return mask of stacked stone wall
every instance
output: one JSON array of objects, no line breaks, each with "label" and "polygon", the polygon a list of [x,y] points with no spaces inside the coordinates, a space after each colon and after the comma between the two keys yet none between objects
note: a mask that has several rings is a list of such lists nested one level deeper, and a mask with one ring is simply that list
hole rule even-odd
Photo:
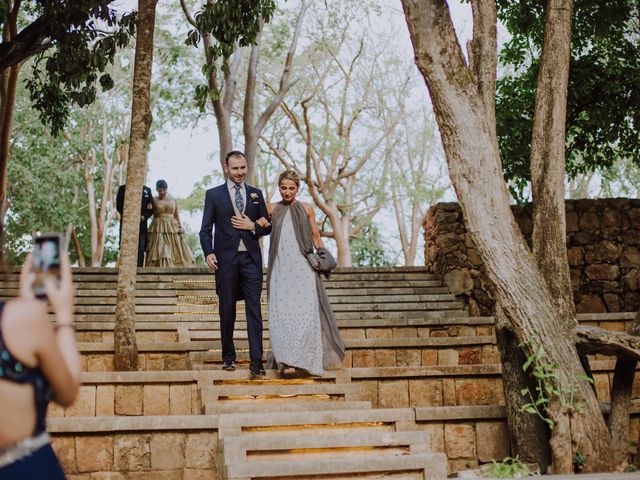
[{"label": "stacked stone wall", "polygon": [[[566,200],[567,236],[567,249],[577,313],[595,313],[629,311],[638,311],[640,304],[640,199],[610,199]],[[451,291],[467,302],[472,316],[492,315],[494,311],[494,301],[492,287],[472,237],[466,230],[461,209],[458,203],[440,203],[430,207],[424,226],[425,242],[425,262],[431,272],[440,275]],[[512,207],[517,222],[527,241],[531,245],[532,223],[532,205],[528,204],[522,207],[516,206]]]}]

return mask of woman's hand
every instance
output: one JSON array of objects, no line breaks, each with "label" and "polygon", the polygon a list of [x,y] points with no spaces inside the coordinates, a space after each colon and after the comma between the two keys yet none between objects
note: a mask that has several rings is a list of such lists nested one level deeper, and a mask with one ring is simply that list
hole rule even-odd
[{"label": "woman's hand", "polygon": [[43,282],[45,291],[47,295],[48,300],[56,314],[58,323],[61,324],[66,323],[71,324],[73,320],[73,303],[75,291],[72,281],[72,277],[70,263],[68,253],[64,252],[60,252],[60,278],[59,283],[51,277],[46,277]]},{"label": "woman's hand", "polygon": [[267,228],[271,225],[265,217],[262,217],[259,219],[255,222],[263,228]]}]

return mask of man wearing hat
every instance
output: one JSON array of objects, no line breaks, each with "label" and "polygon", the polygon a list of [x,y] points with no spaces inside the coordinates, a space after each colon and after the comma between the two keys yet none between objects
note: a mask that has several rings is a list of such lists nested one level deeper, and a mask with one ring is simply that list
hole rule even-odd
[{"label": "man wearing hat", "polygon": [[[146,249],[147,237],[147,221],[154,213],[155,208],[152,191],[149,187],[143,186],[141,205],[140,223],[138,243],[138,249],[137,266],[141,268],[144,264],[144,253]],[[116,208],[120,216],[119,237],[121,243],[122,229],[122,221],[124,204],[125,190],[126,185],[121,185],[118,189],[116,199]]]}]

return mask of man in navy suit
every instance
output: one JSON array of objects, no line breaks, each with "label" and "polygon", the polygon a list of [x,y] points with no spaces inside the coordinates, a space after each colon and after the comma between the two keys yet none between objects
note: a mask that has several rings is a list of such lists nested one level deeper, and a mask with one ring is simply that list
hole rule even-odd
[{"label": "man in navy suit", "polygon": [[[264,228],[257,224],[256,220],[262,217],[269,219],[266,204],[261,190],[244,183],[247,172],[247,162],[243,152],[231,151],[226,155],[224,170],[228,177],[227,182],[206,192],[203,217],[199,237],[208,267],[215,271],[216,289],[219,299],[219,307],[223,365],[223,369],[229,371],[235,370],[236,354],[233,339],[237,300],[241,298],[245,299],[250,356],[250,370],[253,375],[266,375],[262,363],[263,348],[262,343],[262,319],[260,303],[263,279],[261,250],[258,240],[271,232],[271,227]],[[212,237],[212,230],[215,223],[215,232]]]}]

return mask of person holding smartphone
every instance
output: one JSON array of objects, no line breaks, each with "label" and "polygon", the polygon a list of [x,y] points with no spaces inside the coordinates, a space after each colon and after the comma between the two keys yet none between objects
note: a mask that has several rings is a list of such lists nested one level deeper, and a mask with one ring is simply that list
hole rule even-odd
[{"label": "person holding smartphone", "polygon": [[[0,406],[0,479],[38,479],[57,480],[66,478],[51,446],[45,423],[47,406],[50,399],[65,407],[73,403],[79,390],[80,356],[76,345],[73,318],[73,305],[74,291],[69,259],[67,253],[58,251],[53,255],[45,247],[44,251],[49,258],[37,258],[41,265],[52,258],[59,259],[59,278],[49,275],[41,277],[42,287],[47,298],[43,300],[36,299],[35,292],[36,274],[34,270],[34,254],[28,254],[20,274],[20,291],[18,297],[0,305]],[[48,318],[46,301],[50,304],[55,314],[55,326]]]}]

